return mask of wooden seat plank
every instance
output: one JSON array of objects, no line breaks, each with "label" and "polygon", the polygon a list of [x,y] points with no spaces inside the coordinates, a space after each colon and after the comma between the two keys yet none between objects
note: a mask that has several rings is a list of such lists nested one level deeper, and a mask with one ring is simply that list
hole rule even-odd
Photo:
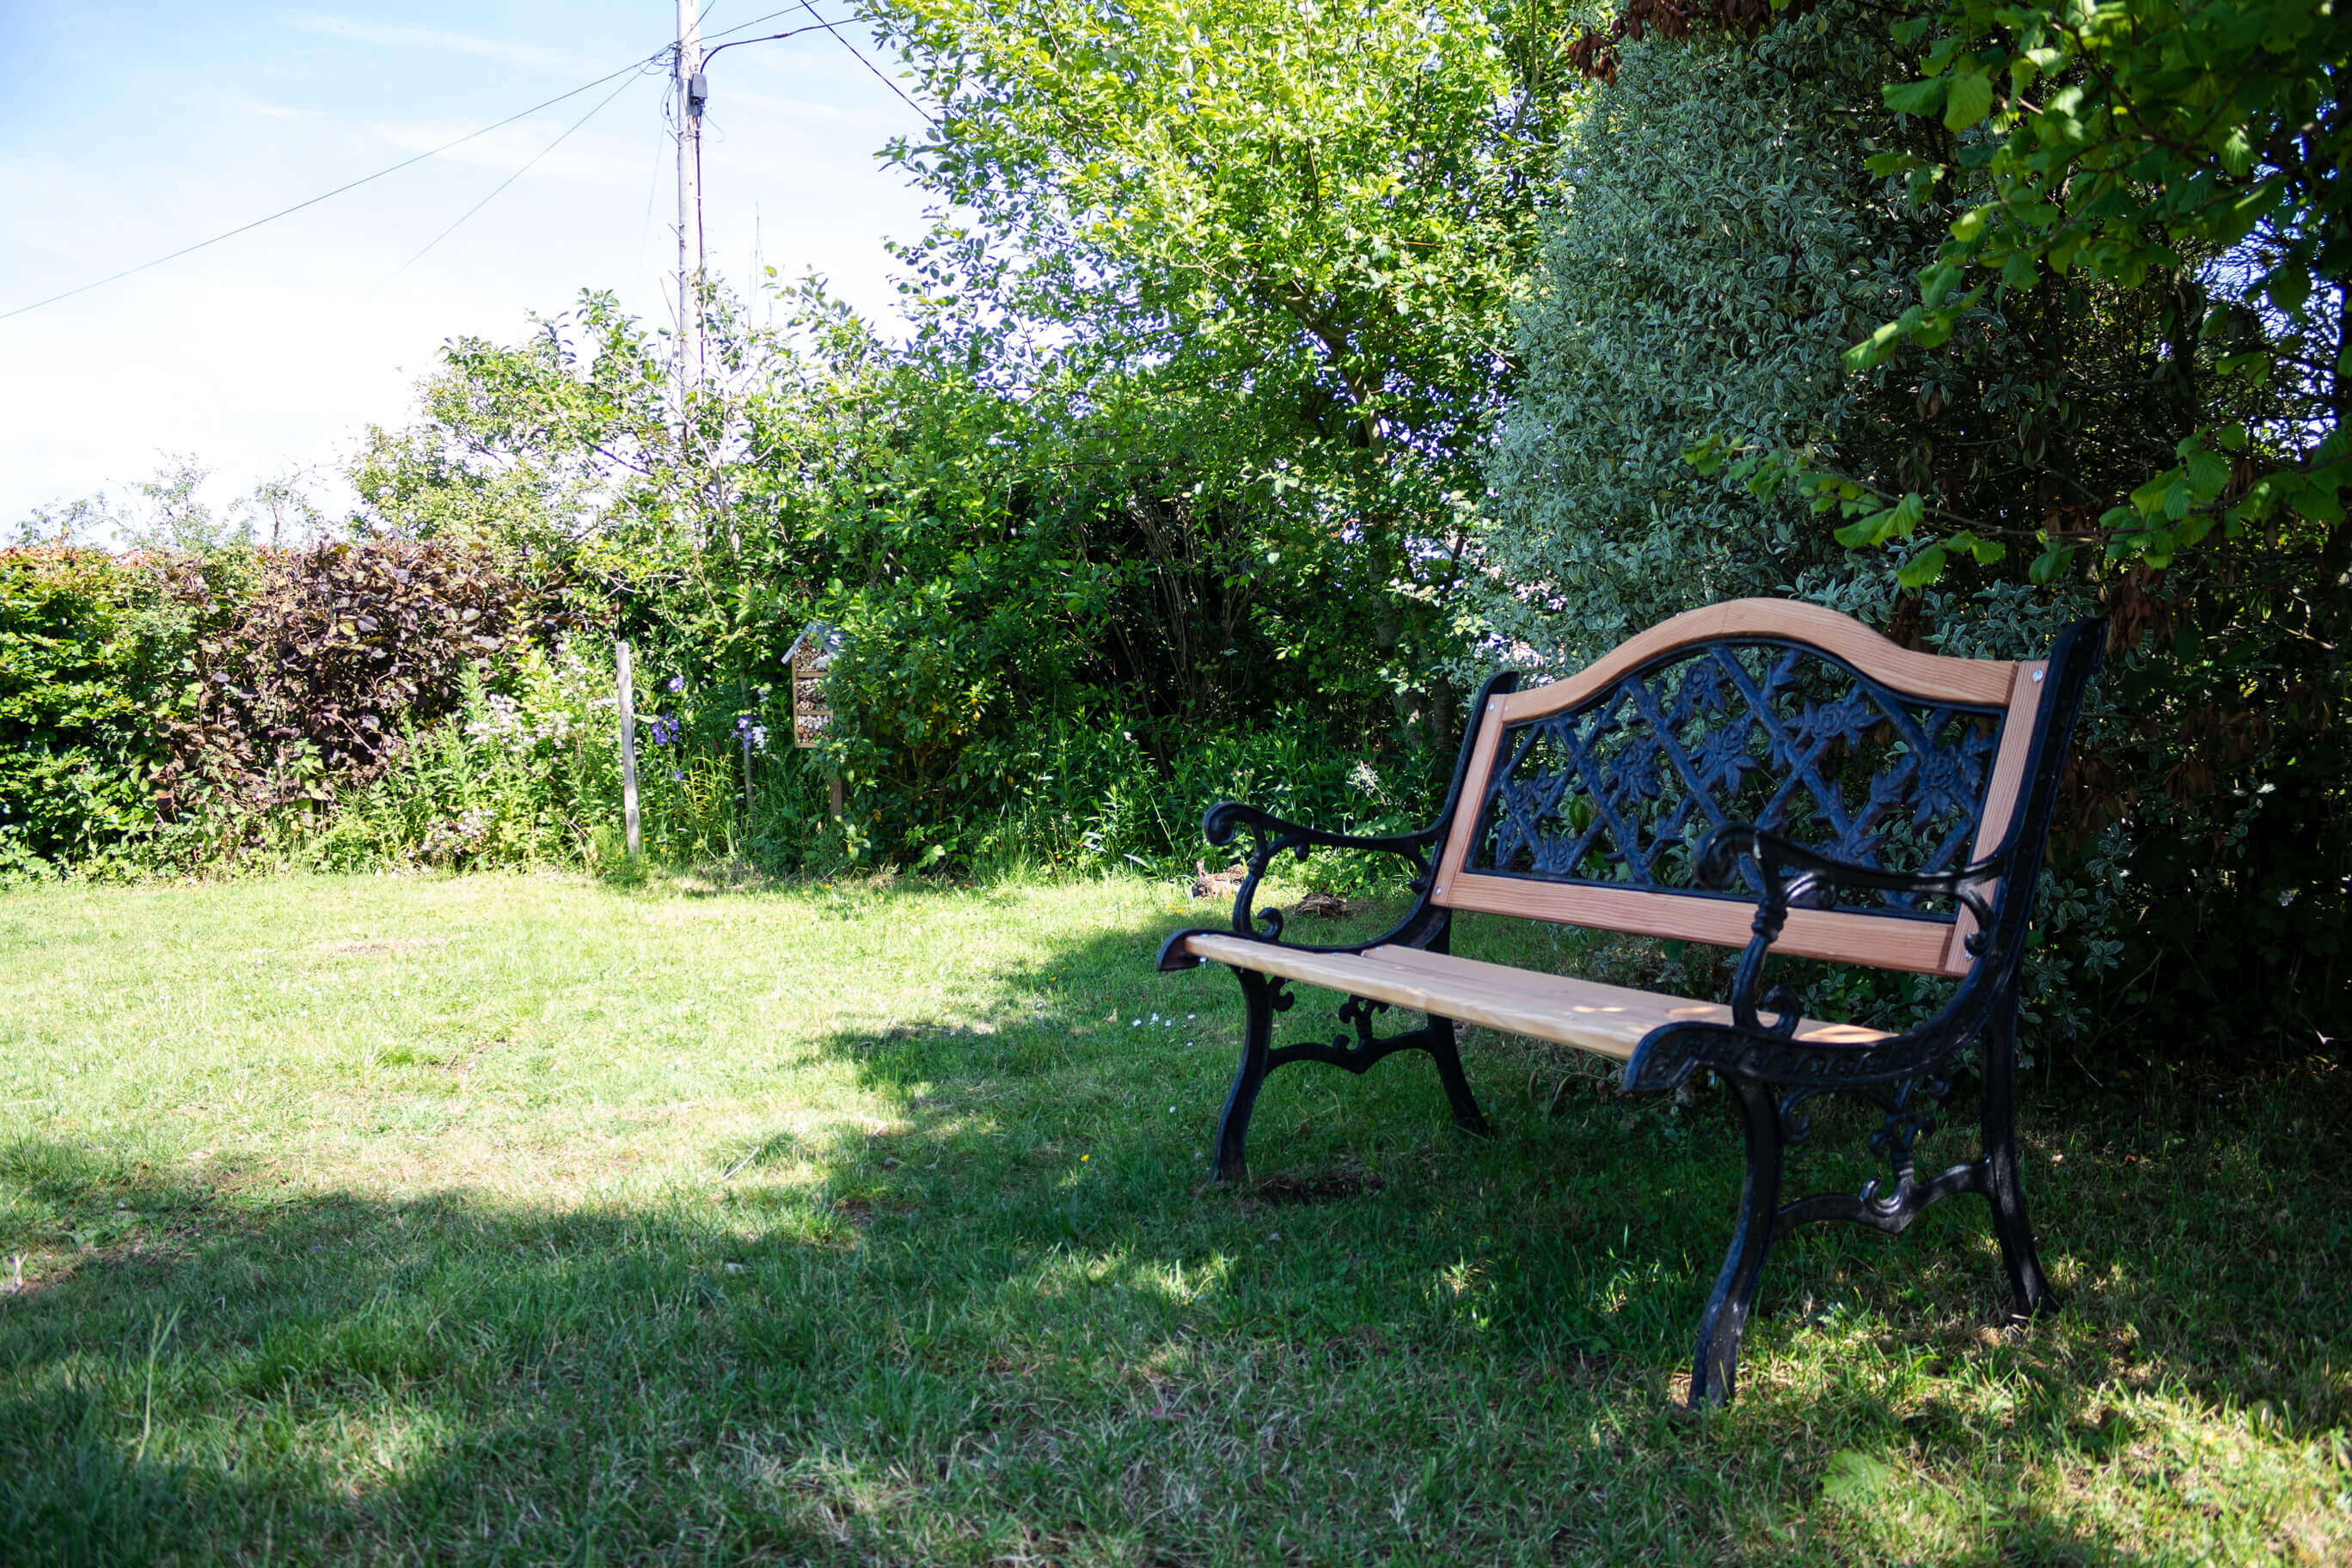
[{"label": "wooden seat plank", "polygon": [[[1185,949],[1198,957],[1321,986],[1417,1011],[1570,1046],[1624,1061],[1647,1034],[1663,1025],[1680,1022],[1731,1023],[1731,1010],[1724,1005],[1398,946],[1375,947],[1360,954],[1315,952],[1232,936],[1196,934],[1186,939]],[[1883,1030],[1805,1019],[1797,1026],[1797,1039],[1864,1047],[1892,1037]]]}]

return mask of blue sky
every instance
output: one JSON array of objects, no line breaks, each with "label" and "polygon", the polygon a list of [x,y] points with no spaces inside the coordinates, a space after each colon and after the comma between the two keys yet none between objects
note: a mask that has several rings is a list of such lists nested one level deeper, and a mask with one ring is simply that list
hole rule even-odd
[{"label": "blue sky", "polygon": [[[331,465],[365,423],[400,424],[440,342],[454,335],[519,336],[530,311],[557,312],[583,287],[614,289],[631,310],[667,324],[675,250],[673,157],[662,112],[667,72],[598,88],[426,163],[188,258],[0,324],[0,533],[37,504],[121,487],[153,470],[159,451],[192,452],[215,470],[216,501],[290,468]],[[269,213],[497,121],[656,51],[675,34],[673,0],[609,4],[57,5],[0,1],[0,312],[68,289]],[[921,121],[836,42],[824,34],[731,50],[713,62],[704,163],[705,216],[713,269],[740,287],[755,250],[787,277],[814,267],[852,303],[888,320],[893,297],[883,239],[920,231],[923,202],[873,154]],[[620,95],[422,259],[403,263],[617,87]],[[784,0],[713,0],[703,28],[714,35],[777,9]],[[750,29],[755,37],[808,19],[798,12]]]}]

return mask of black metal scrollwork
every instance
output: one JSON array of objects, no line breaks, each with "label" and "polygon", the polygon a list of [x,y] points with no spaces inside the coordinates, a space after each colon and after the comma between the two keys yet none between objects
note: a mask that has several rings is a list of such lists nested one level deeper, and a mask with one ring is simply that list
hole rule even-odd
[{"label": "black metal scrollwork", "polygon": [[[1705,644],[1633,673],[1582,706],[1512,726],[1485,802],[1473,864],[1486,874],[1682,890],[1694,889],[1693,837],[1741,820],[1817,843],[1827,858],[1879,869],[1892,858],[1914,872],[1943,871],[1961,862],[1979,826],[1985,780],[2003,719],[2000,710],[1908,699],[1818,649],[1761,641]],[[1878,896],[1856,912],[1922,915],[1916,890],[1896,884],[1868,884]]]},{"label": "black metal scrollwork", "polygon": [[[1388,1003],[1350,995],[1342,1004],[1336,1014],[1344,1029],[1328,1041],[1308,1040],[1270,1048],[1266,1056],[1269,1068],[1295,1060],[1312,1060],[1359,1074],[1398,1050],[1437,1051],[1451,1056],[1453,1026],[1443,1019],[1433,1019],[1423,1028],[1384,1037],[1374,1033],[1373,1019],[1391,1010]],[[1275,1011],[1284,1010],[1292,998],[1276,993],[1270,1003]]]},{"label": "black metal scrollwork", "polygon": [[1249,831],[1254,847],[1244,862],[1232,913],[1232,930],[1238,934],[1269,942],[1280,942],[1286,924],[1280,910],[1255,910],[1255,896],[1268,868],[1279,856],[1288,851],[1303,861],[1313,848],[1320,847],[1369,849],[1396,854],[1407,859],[1413,868],[1413,886],[1425,886],[1431,869],[1427,850],[1438,837],[1435,826],[1407,835],[1367,837],[1327,833],[1287,821],[1239,803],[1226,802],[1212,807],[1203,819],[1203,832],[1213,844],[1228,844],[1239,831]]},{"label": "black metal scrollwork", "polygon": [[1844,1093],[1865,1100],[1882,1112],[1881,1126],[1868,1137],[1869,1150],[1887,1160],[1894,1186],[1892,1194],[1881,1196],[1882,1183],[1874,1178],[1865,1184],[1855,1202],[1883,1215],[1896,1213],[1917,1193],[1914,1151],[1918,1140],[1933,1132],[1953,1086],[1949,1074],[1939,1069],[1918,1072],[1890,1086],[1857,1085],[1843,1088],[1815,1085],[1789,1089],[1778,1099],[1777,1109],[1782,1142],[1791,1146],[1806,1142],[1811,1131],[1811,1120],[1801,1109],[1822,1096]]},{"label": "black metal scrollwork", "polygon": [[1355,1038],[1352,1047],[1348,1034],[1343,1031],[1331,1041],[1333,1050],[1368,1052],[1379,1044],[1372,1026],[1373,1019],[1379,1015],[1391,1010],[1389,1003],[1350,995],[1338,1009],[1337,1016],[1342,1026],[1352,1026]]}]

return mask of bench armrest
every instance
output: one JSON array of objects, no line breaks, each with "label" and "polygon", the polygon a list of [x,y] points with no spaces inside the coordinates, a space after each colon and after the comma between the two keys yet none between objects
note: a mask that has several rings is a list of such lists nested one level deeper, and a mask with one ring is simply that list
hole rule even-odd
[{"label": "bench armrest", "polygon": [[1762,1002],[1779,1015],[1771,1026],[1759,1022],[1757,992],[1769,947],[1781,932],[1790,908],[1799,900],[1819,899],[1828,908],[1841,887],[1951,897],[1975,915],[1977,929],[1963,943],[1969,953],[1981,956],[1993,926],[1992,914],[1976,886],[2000,878],[2007,860],[2002,853],[1952,871],[1919,873],[1895,872],[1836,860],[1749,824],[1734,822],[1717,828],[1702,845],[1694,868],[1700,884],[1718,890],[1732,887],[1738,861],[1745,858],[1757,866],[1764,890],[1734,983],[1731,1008],[1740,1028],[1771,1034],[1788,1034],[1799,1017],[1794,998],[1781,987],[1766,995]]},{"label": "bench armrest", "polygon": [[1413,863],[1417,880],[1425,880],[1430,867],[1425,850],[1435,842],[1439,829],[1434,826],[1408,834],[1374,837],[1334,833],[1295,823],[1245,804],[1228,801],[1213,805],[1203,816],[1203,834],[1213,845],[1226,845],[1244,828],[1252,834],[1255,845],[1245,864],[1245,876],[1237,891],[1232,920],[1233,930],[1241,935],[1279,940],[1284,920],[1279,910],[1255,911],[1253,902],[1255,891],[1271,861],[1286,850],[1303,860],[1314,847],[1361,849],[1398,854]]},{"label": "bench armrest", "polygon": [[1268,857],[1293,847],[1303,859],[1307,848],[1318,847],[1381,850],[1418,858],[1422,848],[1434,842],[1438,831],[1434,826],[1409,834],[1376,837],[1337,834],[1288,821],[1249,805],[1229,801],[1213,805],[1203,817],[1203,833],[1210,842],[1221,846],[1229,843],[1239,830],[1246,826],[1264,842],[1270,836],[1277,840]]}]

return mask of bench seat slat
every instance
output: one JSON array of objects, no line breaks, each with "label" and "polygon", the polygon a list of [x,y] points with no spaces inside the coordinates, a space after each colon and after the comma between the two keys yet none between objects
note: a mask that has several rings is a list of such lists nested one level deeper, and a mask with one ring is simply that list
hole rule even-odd
[{"label": "bench seat slat", "polygon": [[[1662,1025],[1679,1022],[1731,1023],[1727,1006],[1392,945],[1374,948],[1361,954],[1314,952],[1232,936],[1196,934],[1185,940],[1185,950],[1200,958],[1299,981],[1417,1011],[1571,1046],[1620,1060],[1629,1058],[1643,1037]],[[1886,1032],[1849,1025],[1804,1019],[1795,1031],[1799,1039],[1865,1046],[1891,1037]]]}]

